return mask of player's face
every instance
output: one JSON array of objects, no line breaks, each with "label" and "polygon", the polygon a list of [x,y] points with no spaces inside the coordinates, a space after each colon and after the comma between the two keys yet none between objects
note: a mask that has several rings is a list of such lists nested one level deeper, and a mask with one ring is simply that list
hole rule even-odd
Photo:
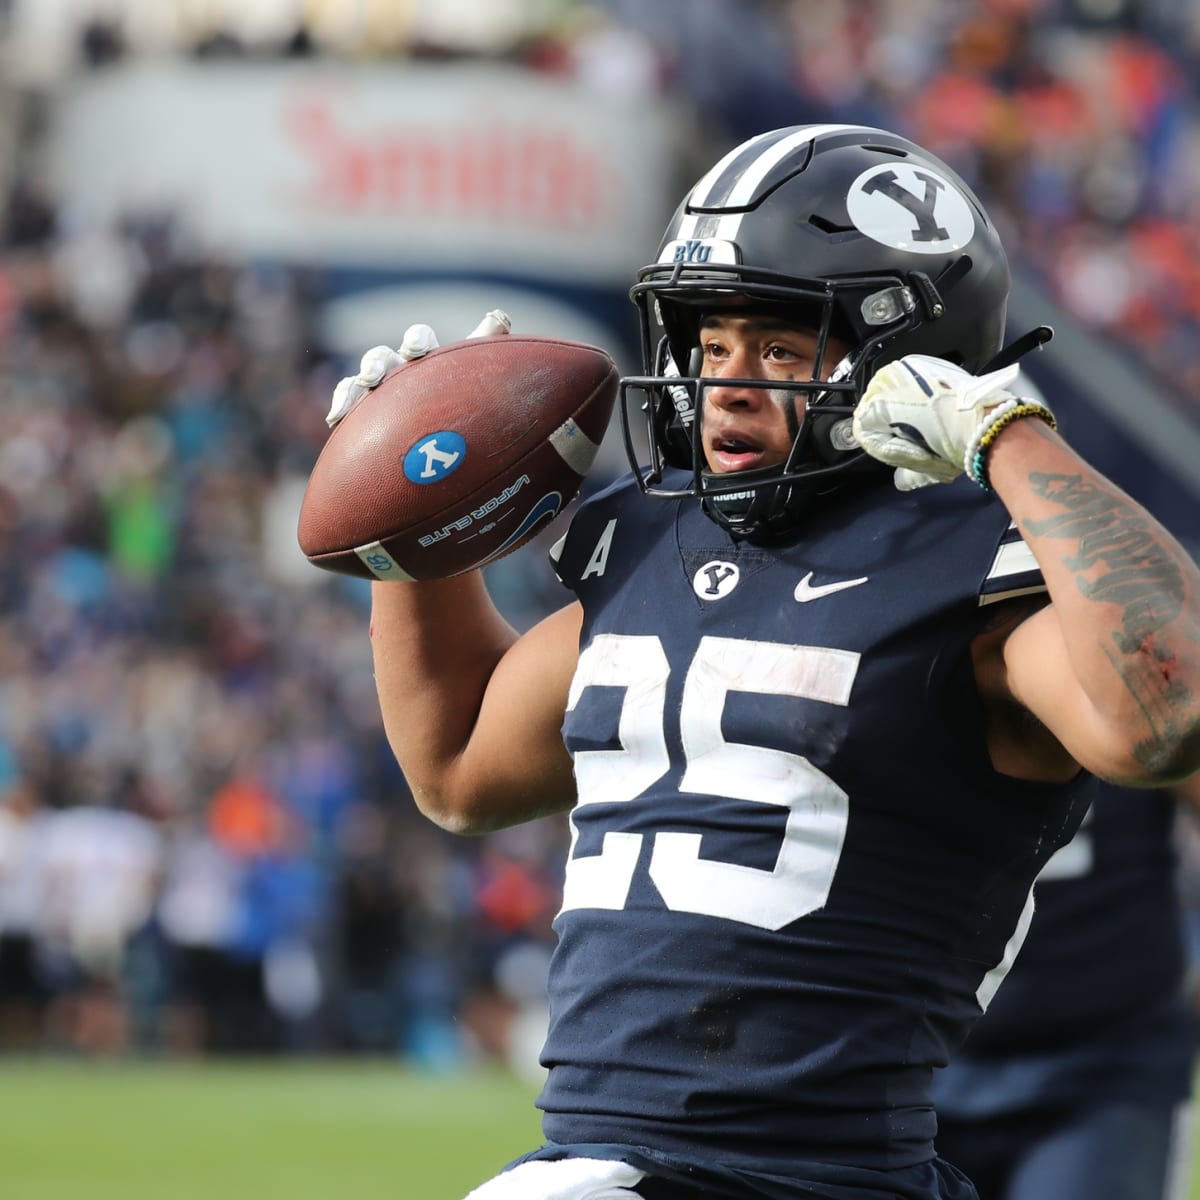
[{"label": "player's face", "polygon": [[[805,395],[794,391],[732,386],[706,388],[702,421],[704,456],[711,472],[723,473],[774,466],[786,461],[804,415]],[[806,382],[818,377],[814,374],[819,338],[813,331],[766,314],[723,314],[706,316],[700,325],[700,342],[703,352],[701,375],[708,378],[755,379]],[[820,378],[827,378],[848,349],[843,343],[829,339]]]}]

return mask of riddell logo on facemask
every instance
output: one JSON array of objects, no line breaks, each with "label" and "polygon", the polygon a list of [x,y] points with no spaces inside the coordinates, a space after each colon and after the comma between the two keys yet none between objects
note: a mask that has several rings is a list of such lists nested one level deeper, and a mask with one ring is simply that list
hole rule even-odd
[{"label": "riddell logo on facemask", "polygon": [[690,424],[694,415],[694,409],[688,389],[682,385],[676,385],[666,388],[678,416],[686,424]]},{"label": "riddell logo on facemask", "polygon": [[292,106],[285,123],[312,171],[312,182],[306,189],[306,201],[323,210],[425,214],[442,219],[486,217],[567,230],[591,228],[607,219],[608,178],[601,159],[569,131],[491,121],[427,134],[416,124],[354,130],[342,127],[332,106],[318,98]]}]

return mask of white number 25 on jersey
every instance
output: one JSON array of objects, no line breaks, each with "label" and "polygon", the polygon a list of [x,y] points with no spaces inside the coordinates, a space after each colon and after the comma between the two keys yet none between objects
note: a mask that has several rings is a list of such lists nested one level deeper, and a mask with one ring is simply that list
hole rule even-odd
[{"label": "white number 25 on jersey", "polygon": [[[706,636],[701,640],[686,676],[678,718],[686,762],[680,790],[686,794],[716,795],[788,809],[788,817],[774,869],[766,870],[700,857],[701,834],[663,831],[654,835],[648,875],[671,910],[704,914],[774,930],[824,906],[833,881],[848,822],[848,795],[803,756],[776,749],[725,741],[721,727],[726,695],[737,692],[797,697],[846,706],[860,661],[857,652]],[[624,688],[618,731],[621,749],[578,752],[575,761],[580,807],[599,802],[633,802],[670,768],[666,731],[666,687],[670,668],[659,637],[598,635],[581,654],[567,706],[573,710],[589,685]],[[599,855],[575,856],[579,832],[572,814],[572,844],[566,872],[562,910],[588,908],[621,909],[626,905],[644,835],[607,831]]]}]

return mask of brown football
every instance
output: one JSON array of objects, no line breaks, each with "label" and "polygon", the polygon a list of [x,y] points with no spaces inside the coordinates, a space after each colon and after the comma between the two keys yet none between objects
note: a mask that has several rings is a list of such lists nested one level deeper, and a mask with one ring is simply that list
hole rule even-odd
[{"label": "brown football", "polygon": [[507,334],[452,342],[391,372],[333,428],[310,474],[299,515],[298,542],[307,559],[323,569],[368,579],[421,580],[448,578],[494,561],[528,541],[576,495],[604,436],[618,391],[618,371],[609,354],[594,346],[546,337]]}]

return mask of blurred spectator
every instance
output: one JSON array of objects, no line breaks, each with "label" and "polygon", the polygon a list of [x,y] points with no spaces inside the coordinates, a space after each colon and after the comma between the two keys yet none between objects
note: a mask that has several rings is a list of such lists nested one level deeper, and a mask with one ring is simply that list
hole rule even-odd
[{"label": "blurred spectator", "polygon": [[29,1051],[40,1047],[48,995],[48,985],[40,958],[39,915],[42,898],[42,862],[46,817],[35,790],[22,778],[7,778],[0,807],[0,1049]]},{"label": "blurred spectator", "polygon": [[151,918],[162,865],[162,837],[155,823],[139,813],[94,805],[80,805],[56,811],[47,818],[36,863],[39,873],[37,931],[40,968],[50,993],[46,1033],[50,1045],[90,1053],[117,1054],[131,1049],[127,985],[131,941]]}]

